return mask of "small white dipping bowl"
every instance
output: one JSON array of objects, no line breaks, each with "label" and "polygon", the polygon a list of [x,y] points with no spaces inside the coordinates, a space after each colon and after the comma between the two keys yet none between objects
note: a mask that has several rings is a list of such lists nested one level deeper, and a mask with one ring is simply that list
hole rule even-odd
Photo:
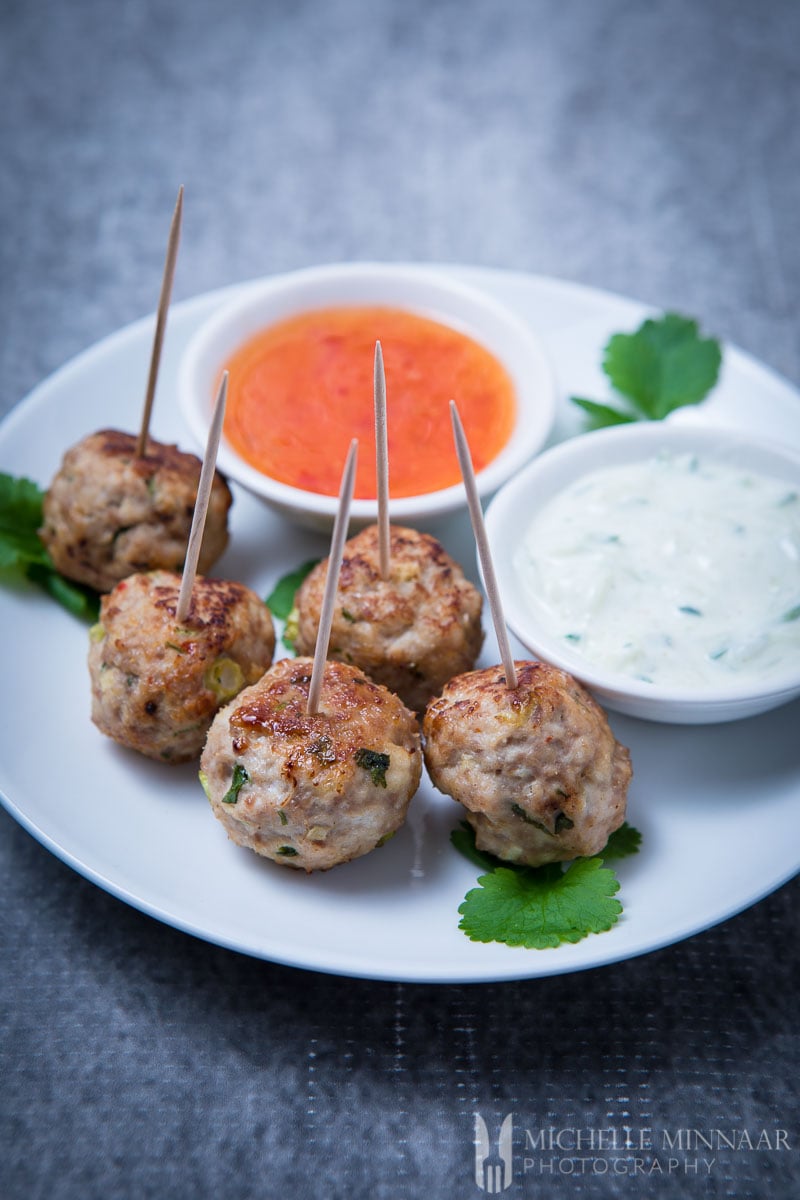
[{"label": "small white dipping bowl", "polygon": [[[517,315],[485,293],[426,268],[378,263],[355,263],[312,268],[244,285],[236,297],[211,316],[193,336],[184,354],[179,371],[179,403],[197,444],[204,445],[221,372],[230,356],[250,338],[277,322],[314,310],[348,306],[373,305],[401,309],[438,322],[467,335],[491,352],[506,369],[516,391],[517,419],[508,444],[477,476],[481,495],[493,493],[542,447],[551,429],[555,410],[555,384],[551,367],[538,339]],[[296,523],[320,530],[330,530],[336,511],[337,498],[289,486],[273,479],[246,463],[223,437],[217,465],[230,478]],[[410,525],[464,506],[464,488],[460,485],[391,501],[391,521]],[[377,505],[375,500],[355,499],[350,510],[352,523],[359,527],[377,520]],[[388,420],[391,424],[391,394],[387,395]]]},{"label": "small white dipping bowl", "polygon": [[626,714],[665,723],[696,724],[728,721],[765,712],[800,695],[800,659],[786,663],[785,674],[762,681],[735,681],[718,688],[685,687],[640,681],[592,663],[566,647],[563,640],[545,629],[529,601],[513,559],[535,513],[557,494],[582,477],[603,468],[653,459],[661,451],[679,454],[697,454],[700,458],[740,466],[800,488],[800,459],[773,444],[756,441],[718,426],[687,423],[671,418],[664,422],[640,423],[606,429],[577,437],[546,451],[498,492],[486,514],[487,529],[507,623],[515,635],[532,654],[569,672],[588,686],[607,707]]}]

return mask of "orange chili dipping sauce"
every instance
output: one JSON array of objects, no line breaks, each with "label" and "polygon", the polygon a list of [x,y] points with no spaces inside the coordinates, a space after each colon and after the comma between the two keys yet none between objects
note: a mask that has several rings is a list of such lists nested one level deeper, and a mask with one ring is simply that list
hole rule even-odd
[{"label": "orange chili dipping sauce", "polygon": [[230,358],[225,433],[230,443],[251,466],[278,481],[317,493],[336,496],[350,439],[361,439],[355,494],[359,499],[376,497],[373,373],[376,340],[381,341],[386,375],[390,496],[407,497],[446,488],[461,481],[451,430],[449,400],[457,402],[478,471],[494,459],[510,438],[517,411],[512,380],[494,356],[471,338],[438,322],[398,309],[379,307],[343,307],[310,312],[275,324],[250,339]]}]

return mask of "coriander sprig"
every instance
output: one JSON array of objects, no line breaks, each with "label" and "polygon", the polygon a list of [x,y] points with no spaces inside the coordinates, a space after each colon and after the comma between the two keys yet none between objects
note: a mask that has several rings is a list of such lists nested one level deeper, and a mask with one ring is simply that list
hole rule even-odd
[{"label": "coriander sprig", "polygon": [[646,319],[634,333],[616,333],[605,346],[602,366],[614,389],[625,402],[622,408],[575,396],[571,399],[588,414],[590,428],[597,428],[644,419],[659,421],[680,407],[697,404],[705,398],[717,382],[722,359],[721,345],[715,338],[701,338],[697,321],[669,311],[658,319]]},{"label": "coriander sprig", "polygon": [[472,941],[497,942],[534,949],[554,948],[563,943],[576,943],[590,934],[607,931],[615,924],[623,910],[620,902],[615,898],[620,886],[615,871],[605,866],[606,861],[625,857],[638,852],[641,840],[639,831],[625,823],[613,834],[601,854],[588,858],[578,858],[570,864],[552,863],[536,868],[510,864],[477,848],[473,829],[465,822],[450,834],[454,846],[471,861],[487,871],[478,878],[478,887],[470,890],[458,910],[461,915],[459,926]]},{"label": "coriander sprig", "polygon": [[285,626],[282,641],[287,649],[294,652],[297,633],[297,614],[295,606],[295,596],[303,582],[320,560],[312,559],[305,562],[279,579],[266,600],[267,606],[275,617],[285,622]]},{"label": "coriander sprig", "polygon": [[44,493],[33,480],[0,472],[0,572],[11,578],[22,575],[41,587],[53,598],[74,615],[94,621],[99,613],[99,597],[92,589],[74,583],[56,571],[47,550],[38,535],[38,529],[42,526]]}]

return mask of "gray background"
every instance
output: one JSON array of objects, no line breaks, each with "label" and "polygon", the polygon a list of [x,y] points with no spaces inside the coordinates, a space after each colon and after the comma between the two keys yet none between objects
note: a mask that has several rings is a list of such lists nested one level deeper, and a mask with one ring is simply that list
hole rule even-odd
[{"label": "gray background", "polygon": [[[188,197],[175,300],[246,278],[321,262],[373,258],[462,262],[533,271],[610,289],[693,315],[800,385],[798,134],[800,9],[795,1],[471,0],[158,2],[154,0],[2,0],[0,7],[0,407],[4,412],[71,355],[154,308],[168,214],[181,181]],[[798,1192],[797,883],[690,942],[615,967],[530,983],[434,987],[345,980],[266,964],[203,944],[135,912],[73,874],[0,812],[2,1060],[0,1095],[0,1194],[13,1200],[137,1197],[467,1197],[480,1195],[471,1180],[473,1112],[481,1111],[494,1129],[508,1110],[521,1126],[788,1128],[790,1153],[721,1153],[710,1177],[516,1177],[509,1195],[791,1197]]]}]

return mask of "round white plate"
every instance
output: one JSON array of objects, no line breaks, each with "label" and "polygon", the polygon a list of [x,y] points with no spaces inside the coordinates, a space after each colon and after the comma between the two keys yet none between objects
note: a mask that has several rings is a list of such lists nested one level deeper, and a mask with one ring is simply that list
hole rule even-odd
[{"label": "round white plate", "polygon": [[[624,914],[613,930],[555,950],[537,951],[471,942],[458,928],[458,907],[480,872],[451,847],[448,833],[460,823],[460,809],[424,781],[404,829],[380,851],[327,873],[309,876],[271,864],[230,843],[210,812],[193,767],[169,768],[122,750],[99,734],[90,722],[86,628],[33,588],[0,590],[0,629],[6,696],[0,732],[0,790],[7,810],[52,852],[101,887],[160,920],[217,944],[277,962],[347,975],[414,982],[494,981],[571,972],[625,959],[683,939],[742,910],[788,880],[798,869],[800,809],[799,703],[750,720],[717,726],[675,728],[612,715],[613,730],[630,749],[635,769],[627,817],[644,834],[641,853],[617,864]],[[33,478],[46,488],[66,447],[102,425],[137,429],[154,323],[149,318],[117,333],[72,361],[36,389],[0,426],[0,469]],[[648,313],[642,305],[591,289],[519,274],[443,267],[509,303],[545,339],[562,388],[554,441],[580,431],[582,416],[566,399],[572,392],[600,399],[606,394],[600,363],[602,346],[612,331],[633,329]],[[327,549],[325,539],[286,524],[239,490],[232,515],[232,544],[216,573],[241,580],[265,596],[281,574]],[[708,405],[718,419],[800,446],[800,398],[785,382],[741,353],[727,348],[722,380]],[[176,305],[170,316],[153,424],[154,437],[189,443],[174,400],[178,360],[197,324],[236,289],[228,289]],[[431,527],[476,579],[469,523],[461,513]],[[496,661],[495,639],[488,637],[481,663]]]}]

